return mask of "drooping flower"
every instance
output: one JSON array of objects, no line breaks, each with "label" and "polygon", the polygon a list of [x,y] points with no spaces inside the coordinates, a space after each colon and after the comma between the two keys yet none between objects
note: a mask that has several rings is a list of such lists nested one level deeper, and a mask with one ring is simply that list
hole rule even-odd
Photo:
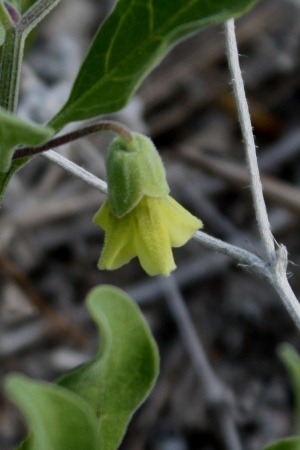
[{"label": "drooping flower", "polygon": [[163,198],[157,198],[144,196],[137,206],[122,218],[116,217],[112,211],[109,200],[105,202],[94,218],[95,222],[105,230],[105,243],[98,265],[99,269],[116,269],[129,262],[133,257],[137,256],[144,270],[150,275],[156,275],[161,274],[166,276],[176,268],[172,252],[172,247],[179,247],[185,244],[201,226],[201,221],[192,215],[171,197],[168,195]]},{"label": "drooping flower", "polygon": [[150,139],[137,133],[133,133],[133,142],[127,143],[121,138],[114,139],[110,147],[106,160],[106,164],[108,183],[108,198],[94,217],[94,222],[105,230],[105,238],[104,247],[98,264],[98,268],[111,270],[116,269],[127,263],[137,255],[144,270],[150,275],[156,275],[161,274],[167,276],[176,268],[171,247],[179,247],[183,245],[192,237],[196,230],[202,227],[202,222],[187,211],[169,195],[169,189],[165,176],[163,164],[158,153]]}]

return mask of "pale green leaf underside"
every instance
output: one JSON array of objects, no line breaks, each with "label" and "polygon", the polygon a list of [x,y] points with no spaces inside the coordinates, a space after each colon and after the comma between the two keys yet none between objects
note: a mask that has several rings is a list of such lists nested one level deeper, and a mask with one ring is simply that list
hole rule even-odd
[{"label": "pale green leaf underside", "polygon": [[100,330],[100,348],[95,358],[59,379],[57,384],[32,381],[20,375],[9,376],[6,382],[6,390],[25,416],[32,434],[24,441],[19,450],[115,450],[120,443],[132,414],[148,394],[154,383],[158,373],[158,353],[156,345],[142,314],[134,301],[119,289],[108,286],[101,286],[92,290],[87,300],[89,312]]},{"label": "pale green leaf underside", "polygon": [[105,113],[110,113],[124,107],[143,78],[159,61],[175,43],[204,27],[242,14],[259,0],[119,0],[115,8],[99,30],[76,79],[68,101],[63,108],[51,122],[51,126],[58,129],[72,121],[87,119]]},{"label": "pale green leaf underside", "polygon": [[158,372],[158,355],[155,342],[143,317],[135,303],[124,293],[118,289],[108,286],[102,286],[94,289],[88,296],[88,308],[100,331],[100,346],[98,354],[93,361],[64,376],[59,380],[59,384],[75,392],[91,406],[100,421],[100,445],[102,450],[113,450],[117,448],[125,432],[128,423],[134,411],[138,407],[148,394],[154,383]]},{"label": "pale green leaf underside", "polygon": [[291,437],[276,442],[265,447],[261,450],[300,450],[300,438],[298,437]]}]

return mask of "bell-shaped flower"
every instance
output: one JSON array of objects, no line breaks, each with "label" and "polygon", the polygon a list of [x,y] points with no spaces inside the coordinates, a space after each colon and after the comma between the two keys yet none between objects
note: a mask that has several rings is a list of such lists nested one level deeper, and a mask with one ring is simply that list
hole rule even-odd
[{"label": "bell-shaped flower", "polygon": [[94,217],[94,222],[102,227],[105,231],[105,244],[98,265],[99,269],[116,269],[127,263],[137,255],[141,265],[149,275],[156,275],[161,274],[167,276],[176,268],[172,252],[172,247],[179,247],[185,244],[202,225],[201,221],[192,215],[170,196],[159,198],[144,196],[130,212],[120,218],[113,213],[109,198],[103,205]]},{"label": "bell-shaped flower", "polygon": [[168,276],[176,267],[172,252],[172,247],[179,247],[185,244],[202,225],[201,221],[189,213],[170,196],[163,163],[152,141],[147,137],[138,133],[132,133],[132,140],[125,140],[122,136],[114,139],[109,148],[106,159],[106,165],[108,188],[108,199],[94,217],[94,222],[102,227],[105,231],[105,238],[104,247],[98,265],[100,269],[116,269],[129,262],[133,257],[137,256],[144,270],[150,275],[162,274]]}]

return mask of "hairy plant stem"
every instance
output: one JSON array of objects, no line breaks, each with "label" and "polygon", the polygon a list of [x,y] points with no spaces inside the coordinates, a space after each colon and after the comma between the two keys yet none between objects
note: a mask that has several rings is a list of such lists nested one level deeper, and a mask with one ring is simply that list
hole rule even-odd
[{"label": "hairy plant stem", "polygon": [[81,179],[101,192],[107,195],[107,186],[106,182],[100,179],[84,169],[53,150],[49,150],[41,155],[43,156],[51,161],[71,174]]},{"label": "hairy plant stem", "polygon": [[132,135],[130,130],[126,126],[115,121],[104,120],[98,123],[79,129],[57,137],[52,139],[46,143],[40,146],[32,147],[24,147],[16,150],[13,156],[13,160],[31,156],[44,152],[56,147],[66,144],[83,137],[102,131],[106,131],[114,133],[120,136],[127,141],[132,141]]},{"label": "hairy plant stem", "polygon": [[239,61],[237,44],[236,40],[234,19],[230,19],[225,23],[226,43],[229,68],[231,73],[234,93],[237,106],[240,124],[243,137],[250,178],[250,183],[256,216],[261,238],[265,251],[267,260],[271,264],[275,264],[276,260],[276,256],[274,240],[271,230],[266,207],[263,196],[263,190],[260,178],[256,154],[256,150],[249,111]]},{"label": "hairy plant stem", "polygon": [[19,90],[20,76],[24,44],[24,38],[17,28],[17,27],[7,30],[2,52],[2,57],[0,81],[0,106],[11,112],[15,112],[17,107]]},{"label": "hairy plant stem", "polygon": [[27,36],[32,29],[54,8],[61,0],[37,0],[24,14],[21,19],[18,25],[19,30]]},{"label": "hairy plant stem", "polygon": [[15,22],[8,12],[3,2],[0,2],[0,19],[4,26],[6,31],[5,40],[3,45],[1,66],[0,85],[0,106],[11,112],[15,112],[17,108],[19,91],[20,77],[23,54],[24,44],[26,37],[31,30],[58,4],[60,0],[38,0],[32,7],[28,9],[22,17],[18,20],[16,11]]},{"label": "hairy plant stem", "polygon": [[20,64],[21,66],[23,48],[22,35],[18,30],[16,24],[11,15],[4,2],[0,2],[0,19],[5,31],[5,38],[2,51],[1,69],[0,76],[0,106],[9,111],[13,112],[16,111],[20,78]]},{"label": "hairy plant stem", "polygon": [[225,29],[228,61],[230,70],[232,77],[232,81],[238,112],[240,124],[243,136],[250,179],[251,189],[258,225],[263,246],[266,254],[263,271],[267,276],[266,278],[271,286],[275,289],[293,320],[300,331],[300,305],[288,282],[286,273],[288,260],[286,248],[282,245],[275,249],[275,242],[271,230],[266,207],[263,196],[263,192],[256,155],[256,151],[250,116],[239,62],[237,45],[235,31],[234,19],[230,19],[225,24]]}]

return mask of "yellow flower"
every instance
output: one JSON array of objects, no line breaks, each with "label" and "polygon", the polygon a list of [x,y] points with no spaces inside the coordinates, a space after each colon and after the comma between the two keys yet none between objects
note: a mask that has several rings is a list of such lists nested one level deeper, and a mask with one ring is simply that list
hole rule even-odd
[{"label": "yellow flower", "polygon": [[161,198],[144,196],[132,210],[119,219],[112,211],[109,198],[103,205],[94,217],[94,222],[105,230],[105,244],[98,265],[100,269],[114,270],[129,262],[133,257],[137,256],[144,270],[150,275],[156,275],[161,274],[167,276],[176,268],[171,247],[179,247],[183,245],[192,237],[196,230],[202,227],[202,222],[187,211],[171,197],[167,195]]},{"label": "yellow flower", "polygon": [[167,182],[163,163],[153,143],[148,137],[132,132],[131,140],[126,140],[121,136],[114,139],[109,147],[106,159],[106,165],[108,189],[108,199],[94,217],[94,222],[102,227],[105,231],[105,239],[103,251],[98,264],[98,268],[111,270],[119,268],[137,256],[144,270],[150,275],[156,275],[161,274],[167,276],[176,268],[172,252],[172,247],[179,247],[185,244],[202,225],[201,221],[192,215],[168,195],[170,190]]}]

